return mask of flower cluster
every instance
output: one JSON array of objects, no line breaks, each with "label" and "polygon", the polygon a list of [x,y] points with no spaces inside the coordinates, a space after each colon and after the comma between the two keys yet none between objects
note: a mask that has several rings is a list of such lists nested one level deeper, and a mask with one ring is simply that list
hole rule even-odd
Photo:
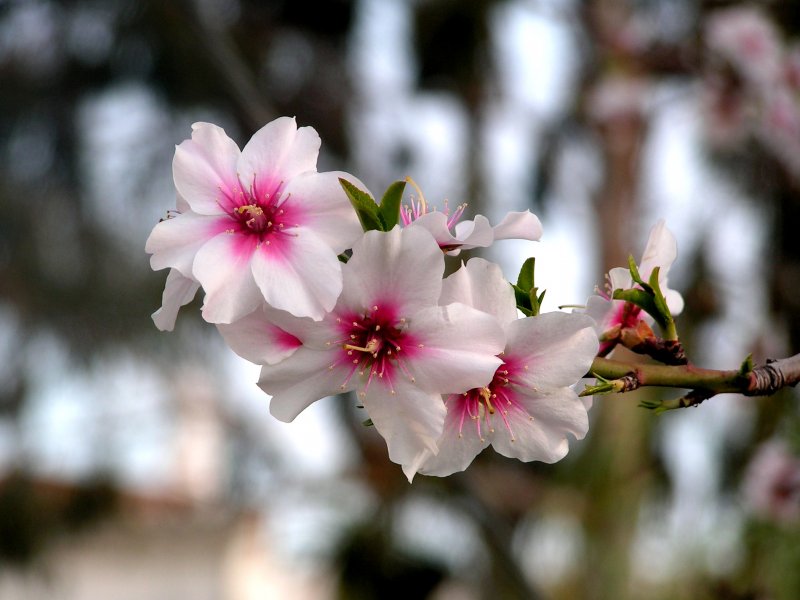
[{"label": "flower cluster", "polygon": [[[655,337],[650,327],[654,319],[638,305],[621,299],[614,299],[614,292],[631,290],[641,287],[633,280],[631,268],[615,267],[606,275],[607,281],[604,289],[597,288],[596,293],[587,300],[586,313],[594,319],[596,330],[601,341],[599,355],[603,356],[611,352],[619,342],[636,350],[636,345]],[[676,315],[683,311],[684,302],[680,293],[667,287],[669,270],[677,256],[677,243],[672,233],[667,229],[664,221],[660,220],[651,230],[642,258],[638,265],[637,271],[643,281],[649,281],[655,272],[659,287],[671,315]]]},{"label": "flower cluster", "polygon": [[[155,226],[146,244],[153,269],[169,269],[162,307],[152,316],[159,329],[172,330],[179,309],[204,289],[203,318],[217,327],[227,344],[240,356],[262,366],[258,385],[271,397],[270,412],[280,420],[289,421],[320,398],[351,392],[388,445],[389,458],[400,464],[410,481],[416,473],[442,476],[465,469],[482,450],[491,444],[498,453],[525,461],[556,462],[568,452],[568,435],[581,439],[588,430],[587,406],[572,387],[588,373],[600,347],[599,339],[643,319],[639,307],[610,293],[590,300],[587,312],[539,314],[542,296],[533,285],[532,258],[524,267],[516,284],[509,284],[496,264],[475,257],[444,278],[446,256],[504,239],[538,240],[543,232],[538,218],[528,211],[508,214],[496,227],[479,214],[472,221],[462,221],[463,205],[453,212],[431,210],[418,187],[409,207],[400,205],[405,182],[394,183],[378,204],[355,177],[344,173],[315,171],[320,139],[314,130],[285,117],[265,125],[241,151],[218,126],[196,123],[191,138],[177,146],[172,171],[178,195],[176,209]],[[661,222],[654,230],[640,268],[660,295],[662,287],[673,312],[680,310],[680,296],[666,289],[666,270],[675,257],[674,240]],[[616,288],[637,288],[630,275],[612,271],[611,280]]]}]

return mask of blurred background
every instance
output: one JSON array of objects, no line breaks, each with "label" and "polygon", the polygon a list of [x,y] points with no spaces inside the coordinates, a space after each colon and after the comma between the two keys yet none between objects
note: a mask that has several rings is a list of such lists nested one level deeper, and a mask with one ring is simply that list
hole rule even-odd
[{"label": "blurred background", "polygon": [[490,254],[512,279],[526,257],[537,256],[537,285],[547,289],[545,309],[584,302],[609,268],[640,256],[651,224],[664,217],[678,239],[679,257],[669,280],[688,302],[678,328],[693,363],[733,369],[751,352],[757,362],[800,352],[800,4],[795,0],[748,3],[689,0],[0,0],[0,598],[11,600],[431,598],[442,600],[501,598],[797,599],[800,595],[800,418],[794,389],[766,399],[719,396],[694,409],[656,416],[637,406],[641,394],[594,399],[589,434],[557,465],[513,462],[486,450],[467,472],[443,479],[418,476],[410,486],[349,398],[327,398],[287,425],[269,417],[267,397],[254,386],[259,371],[225,348],[213,326],[201,322],[198,300],[182,310],[175,333],[158,333],[149,316],[159,305],[166,272],[151,272],[143,241],[174,202],[171,157],[196,120],[220,124],[241,146],[266,122],[285,114],[317,129],[324,141],[318,169],[351,171],[377,195],[394,180],[411,175],[433,205],[469,203],[468,212],[498,221],[506,211],[530,208],[542,218],[545,234],[541,243],[499,242]]}]

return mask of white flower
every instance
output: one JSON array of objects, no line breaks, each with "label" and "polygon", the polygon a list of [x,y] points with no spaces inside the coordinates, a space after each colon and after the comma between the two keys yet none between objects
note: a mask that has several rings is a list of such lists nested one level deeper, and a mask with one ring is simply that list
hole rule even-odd
[{"label": "white flower", "polygon": [[488,384],[501,361],[496,356],[504,346],[503,330],[493,316],[459,303],[439,305],[445,258],[433,238],[422,228],[396,229],[389,232],[370,231],[354,246],[352,256],[343,269],[344,289],[333,311],[301,335],[302,345],[281,362],[263,366],[259,386],[272,396],[270,410],[279,420],[290,421],[315,400],[354,389],[379,433],[386,439],[390,458],[403,466],[407,473],[412,462],[425,447],[435,454],[446,412],[441,394],[458,393]]},{"label": "white flower", "polygon": [[[612,300],[612,293],[618,289],[631,289],[635,286],[628,268],[617,267],[609,270],[607,289],[603,291],[598,289],[596,294],[588,299],[585,312],[595,320],[597,333],[601,336],[608,331],[617,328],[635,327],[638,322],[646,317],[639,307],[621,300]],[[677,315],[683,310],[684,302],[680,293],[667,287],[669,269],[677,257],[677,244],[673,234],[668,230],[663,219],[652,227],[641,261],[637,265],[641,279],[648,282],[655,267],[660,267],[658,279],[660,287],[672,316]],[[600,355],[605,354],[613,348],[615,341],[603,341],[600,347]]]},{"label": "white flower", "polygon": [[560,460],[568,451],[567,434],[582,439],[588,430],[587,409],[571,387],[587,372],[599,347],[591,319],[580,314],[550,313],[519,319],[512,289],[504,279],[498,266],[481,259],[473,259],[445,281],[441,303],[460,301],[493,315],[504,325],[507,340],[505,348],[499,357],[502,362],[488,384],[446,397],[447,414],[443,435],[438,444],[438,454],[425,449],[411,466],[420,473],[441,476],[465,469],[480,452],[490,444],[502,455],[526,461],[538,460],[550,463]]},{"label": "white flower", "polygon": [[429,231],[443,251],[450,255],[458,255],[460,251],[481,247],[490,247],[496,240],[515,239],[538,241],[542,234],[542,226],[538,217],[529,211],[517,212],[509,212],[498,225],[492,227],[486,216],[478,215],[472,220],[460,221],[467,204],[461,204],[451,215],[446,200],[444,211],[439,211],[430,208],[416,184],[408,179],[417,190],[419,197],[417,201],[412,200],[410,205],[402,205],[400,216],[403,227],[414,226],[421,227]]},{"label": "white flower", "polygon": [[177,214],[157,224],[146,243],[153,269],[173,268],[185,279],[199,283],[206,293],[202,316],[212,323],[229,323],[255,310],[263,302],[296,315],[318,319],[333,307],[341,290],[341,270],[337,255],[350,246],[361,232],[358,220],[337,180],[343,173],[316,173],[316,162],[321,139],[311,127],[298,128],[293,118],[281,117],[259,130],[241,151],[220,127],[205,123],[194,124],[191,138],[177,146],[173,164],[173,175],[179,197]]}]

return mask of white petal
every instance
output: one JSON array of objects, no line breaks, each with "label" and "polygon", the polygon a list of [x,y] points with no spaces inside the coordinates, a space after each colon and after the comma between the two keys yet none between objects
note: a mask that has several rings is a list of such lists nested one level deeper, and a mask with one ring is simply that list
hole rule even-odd
[{"label": "white petal", "polygon": [[456,237],[461,243],[461,249],[469,249],[479,247],[487,247],[491,245],[495,238],[491,225],[486,217],[477,214],[473,220],[469,221],[461,221],[455,225],[455,233]]},{"label": "white petal", "polygon": [[293,178],[286,186],[285,193],[288,198],[285,203],[297,206],[296,211],[301,215],[302,225],[309,228],[338,254],[351,247],[362,234],[362,228],[355,212],[339,182],[340,177],[347,179],[363,190],[363,184],[352,176],[342,172],[327,172],[325,173],[307,173]]},{"label": "white petal", "polygon": [[509,407],[507,417],[511,431],[503,425],[501,419],[495,419],[496,426],[492,435],[492,445],[496,451],[505,456],[525,461],[536,460],[549,463],[556,462],[566,455],[569,449],[567,434],[571,434],[582,440],[588,429],[588,416],[584,405],[573,391],[567,388],[560,388],[547,395],[521,390],[514,395],[521,406]]},{"label": "white petal", "polygon": [[612,320],[616,306],[620,305],[624,301],[611,301],[597,295],[593,295],[587,299],[585,314],[592,318],[595,324],[595,329],[598,335],[602,335],[606,331],[613,325]]},{"label": "white petal", "polygon": [[268,189],[281,182],[287,183],[298,174],[309,171],[315,171],[321,141],[316,131],[310,127],[297,128],[295,118],[281,117],[269,123],[256,132],[243,149],[238,165],[239,176],[245,187],[250,187],[255,182],[260,189]]},{"label": "white petal", "polygon": [[182,275],[175,269],[171,269],[167,277],[165,288],[162,297],[162,307],[152,314],[152,318],[157,328],[162,331],[173,331],[178,312],[181,307],[191,302],[199,288],[199,283]]},{"label": "white petal", "polygon": [[508,340],[506,350],[506,356],[515,363],[528,366],[526,370],[518,370],[517,374],[526,384],[535,389],[543,390],[575,384],[588,371],[597,352],[599,344],[592,319],[586,315],[553,312],[516,320],[507,327]]},{"label": "white petal", "polygon": [[236,174],[236,167],[240,152],[238,146],[227,136],[222,128],[208,123],[195,123],[193,127],[192,138],[183,142],[177,146],[173,162],[173,177],[178,193],[191,207],[194,212],[209,215],[225,213],[219,204],[223,199],[223,191],[231,190],[239,184]]},{"label": "white petal", "polygon": [[660,273],[659,282],[665,281],[666,276],[669,269],[677,257],[677,243],[674,236],[667,228],[662,218],[651,230],[641,261],[638,266],[640,274],[644,281],[648,281],[653,269],[657,266],[660,266]]},{"label": "white petal", "polygon": [[618,289],[631,289],[633,286],[633,282],[629,268],[617,267],[613,267],[608,274],[609,282],[612,292]]},{"label": "white petal", "polygon": [[442,432],[446,410],[440,395],[428,393],[405,381],[398,381],[395,386],[396,395],[390,394],[385,387],[370,387],[366,395],[360,398],[377,430],[386,440],[390,458],[393,462],[403,465],[414,465],[418,462],[420,453],[426,449],[436,453],[437,447],[436,443]]},{"label": "white petal", "polygon": [[396,227],[390,232],[369,231],[354,245],[352,257],[343,268],[344,288],[342,299],[344,305],[359,311],[379,303],[391,304],[401,313],[397,316],[409,316],[421,308],[435,305],[440,297],[445,258],[431,235],[423,228],[410,227],[403,229]]},{"label": "white petal", "polygon": [[289,422],[314,402],[322,398],[351,390],[353,385],[341,388],[348,374],[346,367],[336,366],[330,370],[331,364],[336,361],[338,349],[321,351],[301,347],[289,357],[274,365],[263,365],[258,385],[261,389],[272,396],[270,407],[270,413],[281,421]]},{"label": "white petal", "polygon": [[275,239],[271,245],[263,245],[254,252],[252,262],[252,274],[267,303],[275,308],[284,310],[298,317],[309,317],[318,321],[333,308],[342,289],[342,273],[341,264],[331,248],[306,227],[293,228],[281,239]]},{"label": "white petal", "polygon": [[250,313],[260,305],[263,299],[254,281],[250,265],[254,242],[251,236],[232,234],[221,234],[212,239],[199,250],[194,261],[193,270],[195,276],[202,286],[206,294],[202,313],[205,320],[212,323],[230,323]]},{"label": "white petal", "polygon": [[186,200],[181,195],[181,194],[176,191],[176,206],[177,212],[181,213],[185,213],[191,211],[191,208]]},{"label": "white petal", "polygon": [[422,344],[422,348],[410,348],[404,352],[408,368],[422,389],[443,394],[460,393],[470,389],[487,385],[502,362],[497,356],[504,348],[505,338],[501,325],[493,316],[459,303],[455,303],[440,307],[430,307],[417,312],[409,322],[408,336]]},{"label": "white petal", "polygon": [[505,239],[516,239],[534,241],[538,241],[542,235],[542,226],[538,217],[529,211],[521,212],[509,212],[500,223],[493,228],[494,236],[494,240]]},{"label": "white petal", "polygon": [[145,251],[152,254],[150,261],[154,270],[169,268],[177,269],[184,277],[193,278],[193,273],[192,269],[195,256],[201,247],[214,237],[225,231],[229,221],[226,217],[198,215],[190,212],[166,219],[157,224],[146,241]]},{"label": "white petal", "polygon": [[295,352],[302,344],[302,336],[309,321],[297,318],[264,305],[252,313],[230,324],[218,324],[217,327],[228,345],[240,356],[256,364],[275,364]]},{"label": "white petal", "polygon": [[667,289],[666,290],[662,289],[663,294],[664,293],[666,302],[671,314],[675,316],[679,315],[682,311],[684,307],[684,301],[681,294],[675,290]]},{"label": "white petal", "polygon": [[490,442],[486,435],[478,436],[475,422],[467,416],[462,425],[461,411],[457,409],[457,398],[451,396],[446,403],[448,411],[442,436],[438,442],[438,455],[427,450],[421,458],[417,471],[421,474],[439,476],[446,476],[466,469],[480,452],[488,446]]},{"label": "white petal", "polygon": [[439,303],[445,305],[455,302],[459,302],[495,316],[502,325],[517,319],[516,301],[512,287],[504,277],[499,266],[481,258],[472,258],[457,271],[446,278],[443,283],[442,293]]},{"label": "white petal", "polygon": [[410,229],[417,227],[423,228],[431,234],[436,241],[439,247],[446,247],[450,246],[461,245],[461,241],[450,232],[447,226],[448,217],[443,213],[438,211],[434,211],[424,214],[414,220],[409,226]]}]

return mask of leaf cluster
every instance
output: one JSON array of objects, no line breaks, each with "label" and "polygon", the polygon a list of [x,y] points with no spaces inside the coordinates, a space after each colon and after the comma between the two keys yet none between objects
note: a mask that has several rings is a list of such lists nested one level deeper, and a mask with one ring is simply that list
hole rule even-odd
[{"label": "leaf cluster", "polygon": [[379,203],[367,192],[360,189],[344,178],[339,178],[340,183],[352,205],[365,232],[373,230],[382,231],[390,231],[399,223],[400,206],[406,182],[402,180],[395,181],[387,188]]}]

